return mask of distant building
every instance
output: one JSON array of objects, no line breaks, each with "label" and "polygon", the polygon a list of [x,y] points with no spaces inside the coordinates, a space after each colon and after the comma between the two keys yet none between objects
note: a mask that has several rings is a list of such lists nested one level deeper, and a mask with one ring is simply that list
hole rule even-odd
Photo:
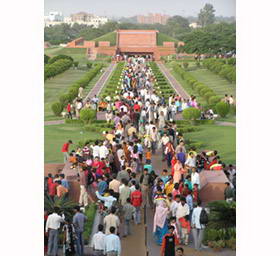
[{"label": "distant building", "polygon": [[190,23],[189,26],[189,27],[194,28],[201,28],[201,24],[200,26],[197,22],[192,22],[194,23]]},{"label": "distant building", "polygon": [[144,15],[138,15],[137,18],[137,22],[141,24],[154,24],[158,23],[164,25],[166,25],[167,21],[170,17],[171,16],[160,14],[153,14],[151,13],[146,16]]},{"label": "distant building", "polygon": [[59,22],[63,21],[63,17],[62,12],[53,11],[48,13],[50,14],[44,18],[46,18],[49,20],[47,21],[55,22]]},{"label": "distant building", "polygon": [[[49,16],[45,16],[45,27],[48,27],[61,24],[68,24],[72,26],[76,23],[94,27],[97,28],[102,25],[103,25],[108,22],[108,18],[107,17],[103,17],[95,16],[95,15],[84,12],[80,12],[78,13],[69,15],[71,16],[69,17],[64,17],[64,19],[61,13],[61,17],[57,18],[54,18],[50,19],[50,14]],[[55,15],[52,15],[52,17],[55,17]]]}]

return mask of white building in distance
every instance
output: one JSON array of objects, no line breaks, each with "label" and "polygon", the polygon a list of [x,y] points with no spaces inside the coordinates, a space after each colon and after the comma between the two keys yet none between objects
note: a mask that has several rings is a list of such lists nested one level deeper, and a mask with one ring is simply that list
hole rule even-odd
[{"label": "white building in distance", "polygon": [[68,24],[72,26],[76,23],[79,24],[90,26],[97,28],[102,25],[103,25],[108,22],[108,18],[106,17],[95,16],[95,15],[82,12],[75,14],[73,14],[69,17],[64,17],[63,19],[62,13],[54,12],[50,12],[49,16],[45,16],[45,27],[48,27],[61,24]]},{"label": "white building in distance", "polygon": [[201,24],[200,26],[197,22],[192,22],[194,23],[190,23],[189,26],[190,27],[195,29],[196,28],[201,28]]}]

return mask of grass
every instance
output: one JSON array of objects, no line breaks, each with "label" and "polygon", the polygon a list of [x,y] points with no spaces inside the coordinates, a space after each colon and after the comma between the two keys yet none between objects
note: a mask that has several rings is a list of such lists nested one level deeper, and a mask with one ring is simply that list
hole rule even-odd
[{"label": "grass", "polygon": [[[62,119],[61,118],[61,117],[54,116],[52,111],[51,108],[52,103],[58,101],[60,95],[66,92],[71,84],[72,84],[77,80],[78,80],[84,75],[87,73],[87,70],[81,70],[71,69],[59,75],[52,79],[45,82],[45,88],[44,93],[45,97],[44,99],[45,107],[44,111],[45,115],[45,121],[56,120]],[[84,89],[83,93],[84,97],[89,93],[104,72],[100,72],[97,76],[92,79],[88,86]],[[108,65],[108,63],[102,63],[104,64],[103,71]]]},{"label": "grass", "polygon": [[100,41],[108,41],[110,42],[110,46],[115,46],[116,44],[116,32],[112,32],[108,33],[97,38],[96,38],[92,40],[96,42],[96,43]]},{"label": "grass", "polygon": [[236,128],[228,126],[206,125],[202,125],[198,127],[202,129],[198,131],[186,134],[185,133],[185,137],[190,140],[196,142],[203,142],[203,147],[197,150],[202,150],[206,149],[211,150],[217,150],[221,158],[221,160],[227,164],[236,164]]},{"label": "grass", "polygon": [[157,36],[157,44],[158,46],[162,46],[163,44],[163,42],[173,42],[178,43],[176,42],[180,41],[167,35],[162,33],[158,33]]},{"label": "grass", "polygon": [[[45,156],[44,163],[63,163],[63,156],[61,150],[62,145],[70,139],[72,140],[74,144],[88,139],[100,139],[100,132],[97,133],[85,131],[81,125],[67,124],[62,124],[58,125],[50,125],[44,127],[45,134],[44,135],[45,140],[44,147],[44,158]],[[74,149],[76,145],[71,145],[70,149]]]},{"label": "grass", "polygon": [[206,105],[207,103],[202,97],[197,94],[199,93],[197,93],[182,79],[178,74],[174,72],[170,63],[168,63],[164,65],[168,68],[168,69],[170,72],[181,85],[189,95],[195,95],[197,97],[197,101],[203,105]]},{"label": "grass", "polygon": [[86,48],[67,48],[59,47],[57,48],[47,48],[44,50],[45,54],[51,57],[53,57],[60,54],[65,55],[71,56],[74,60],[79,62],[79,65],[84,65],[88,62],[92,62],[86,58]]},{"label": "grass", "polygon": [[71,84],[82,77],[87,72],[85,71],[73,69],[69,69],[63,73],[58,75],[52,79],[50,79],[45,82],[44,89],[44,112],[45,120],[54,120],[61,119],[61,118],[54,116],[52,111],[51,108],[51,104],[54,102],[58,101],[59,95],[60,95],[66,92]]},{"label": "grass", "polygon": [[202,69],[198,69],[189,72],[199,81],[203,83],[215,91],[219,96],[223,96],[226,94],[236,96],[236,85],[229,82],[225,79],[220,77],[220,76],[215,74],[207,69],[201,68]]}]

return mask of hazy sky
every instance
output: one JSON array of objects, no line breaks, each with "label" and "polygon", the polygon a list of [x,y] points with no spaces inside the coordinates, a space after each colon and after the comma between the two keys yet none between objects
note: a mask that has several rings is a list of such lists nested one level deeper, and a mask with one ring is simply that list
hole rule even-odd
[{"label": "hazy sky", "polygon": [[109,17],[114,16],[121,16],[128,17],[140,14],[146,14],[150,12],[155,13],[153,12],[163,13],[171,15],[196,16],[201,8],[207,3],[212,3],[216,11],[216,16],[222,15],[223,16],[235,16],[235,10],[236,0],[45,0],[45,15],[50,11],[61,11],[65,17],[70,15],[70,14],[82,11],[93,13],[100,16],[104,15]]}]

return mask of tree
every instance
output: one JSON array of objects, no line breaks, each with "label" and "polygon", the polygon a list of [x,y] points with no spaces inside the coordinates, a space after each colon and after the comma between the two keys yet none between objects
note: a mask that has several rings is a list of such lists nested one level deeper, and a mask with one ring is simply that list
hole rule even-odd
[{"label": "tree", "polygon": [[166,26],[167,30],[168,30],[168,34],[174,37],[178,36],[178,35],[188,31],[189,29],[190,31],[189,24],[189,20],[181,16],[177,15],[168,19]]},{"label": "tree", "polygon": [[205,5],[202,10],[201,8],[199,15],[198,13],[198,23],[203,27],[204,27],[210,24],[213,24],[215,20],[215,10],[213,6],[214,5],[209,4],[205,4]]}]

